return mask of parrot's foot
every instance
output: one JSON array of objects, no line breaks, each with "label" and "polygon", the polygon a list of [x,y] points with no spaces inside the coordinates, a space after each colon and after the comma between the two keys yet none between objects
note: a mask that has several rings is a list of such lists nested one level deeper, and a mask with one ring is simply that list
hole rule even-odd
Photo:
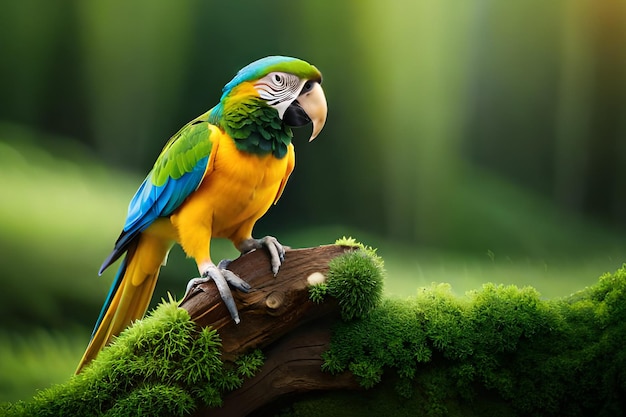
[{"label": "parrot's foot", "polygon": [[270,255],[272,271],[275,277],[277,275],[285,255],[285,247],[281,244],[278,241],[275,237],[269,236],[265,236],[264,238],[258,239],[251,238],[244,241],[238,247],[241,253],[246,253],[254,249],[267,248]]},{"label": "parrot's foot", "polygon": [[231,262],[229,261],[222,261],[217,266],[210,264],[202,273],[202,277],[191,279],[187,285],[185,299],[193,289],[198,285],[213,280],[217,287],[221,297],[225,304],[232,318],[238,325],[240,320],[237,308],[234,301],[230,287],[231,286],[239,290],[247,293],[250,289],[250,285],[231,271],[224,268]]}]

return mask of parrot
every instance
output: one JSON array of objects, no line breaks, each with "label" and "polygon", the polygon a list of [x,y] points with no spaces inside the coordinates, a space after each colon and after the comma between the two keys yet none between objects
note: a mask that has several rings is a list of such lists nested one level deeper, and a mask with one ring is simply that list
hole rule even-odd
[{"label": "parrot", "polygon": [[251,236],[255,224],[281,196],[287,181],[295,166],[295,158],[292,129],[313,124],[309,143],[318,136],[325,124],[327,116],[327,102],[322,86],[322,74],[316,67],[300,59],[284,56],[267,56],[244,66],[223,88],[219,103],[205,113],[187,123],[167,141],[152,168],[130,201],[125,223],[112,251],[102,264],[99,274],[123,256],[97,321],[86,350],[76,370],[77,374],[96,357],[99,351],[134,321],[144,316],[152,297],[161,266],[165,265],[169,251],[177,242],[187,256],[195,260],[200,276],[190,281],[186,288],[187,294],[197,284],[213,279],[235,323],[240,321],[229,285],[246,293],[251,288],[245,281],[226,268],[229,261],[215,263],[210,259],[211,238],[228,238],[241,254],[258,249],[267,249],[272,272],[276,276],[284,259],[285,249],[273,235],[257,239]]}]

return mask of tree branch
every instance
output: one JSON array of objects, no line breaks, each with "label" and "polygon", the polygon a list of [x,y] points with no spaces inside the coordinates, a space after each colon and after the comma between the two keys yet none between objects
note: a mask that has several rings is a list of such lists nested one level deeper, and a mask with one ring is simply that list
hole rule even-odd
[{"label": "tree branch", "polygon": [[273,401],[284,394],[316,390],[341,389],[356,389],[360,386],[352,374],[332,375],[321,372],[321,354],[328,349],[330,341],[330,328],[334,319],[338,318],[339,306],[331,298],[318,305],[309,299],[309,286],[324,280],[329,269],[328,264],[332,259],[352,249],[346,246],[329,245],[312,248],[288,250],[279,272],[275,278],[270,269],[269,257],[265,251],[257,250],[242,256],[230,264],[228,268],[248,282],[253,289],[247,293],[237,291],[233,293],[241,319],[240,325],[233,322],[213,282],[200,284],[181,304],[199,326],[210,326],[218,331],[222,340],[223,359],[232,361],[242,354],[256,348],[265,348],[266,361],[260,373],[245,382],[241,388],[227,395],[221,408],[200,410],[196,415],[224,416],[229,415],[245,415]]}]

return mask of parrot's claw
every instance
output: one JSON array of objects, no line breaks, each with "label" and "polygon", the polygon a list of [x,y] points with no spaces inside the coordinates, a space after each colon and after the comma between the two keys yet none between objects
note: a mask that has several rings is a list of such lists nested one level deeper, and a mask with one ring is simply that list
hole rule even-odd
[{"label": "parrot's claw", "polygon": [[244,241],[238,246],[241,253],[245,253],[255,249],[259,249],[265,247],[269,252],[271,260],[271,268],[275,277],[278,273],[279,269],[285,256],[285,248],[275,237],[269,236],[265,236],[264,238],[258,239],[251,238]]},{"label": "parrot's claw", "polygon": [[222,260],[217,266],[211,265],[202,273],[202,277],[191,279],[187,285],[185,299],[193,289],[198,285],[213,280],[216,285],[221,297],[225,304],[232,318],[238,325],[240,320],[237,308],[233,298],[230,286],[247,293],[250,289],[250,285],[231,271],[220,267],[226,266],[231,262],[224,263]]},{"label": "parrot's claw", "polygon": [[223,259],[218,263],[217,268],[221,270],[225,269],[229,266],[232,261],[233,260],[227,259]]}]

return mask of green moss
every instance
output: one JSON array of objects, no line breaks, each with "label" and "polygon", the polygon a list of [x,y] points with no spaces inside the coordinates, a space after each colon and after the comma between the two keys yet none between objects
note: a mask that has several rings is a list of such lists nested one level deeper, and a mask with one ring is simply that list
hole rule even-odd
[{"label": "green moss", "polygon": [[311,300],[318,303],[323,301],[328,294],[338,300],[342,318],[346,321],[365,316],[380,303],[383,288],[384,268],[383,260],[376,254],[376,250],[357,242],[352,238],[344,238],[337,240],[335,244],[355,248],[339,256],[330,261],[327,279],[324,283],[314,285],[310,287],[309,294]]},{"label": "green moss", "polygon": [[183,416],[189,414],[195,409],[194,400],[190,394],[179,387],[161,384],[151,384],[133,390],[126,396],[119,399],[109,410],[103,414],[107,417],[127,417],[132,409],[132,415],[149,417],[157,415],[170,416]]},{"label": "green moss", "polygon": [[448,417],[503,417],[515,415],[508,404],[487,397],[475,402],[457,403],[450,401],[445,401],[435,404],[429,401],[425,393],[413,395],[409,398],[399,397],[394,387],[396,379],[392,379],[387,383],[379,384],[366,392],[350,391],[339,391],[307,395],[280,410],[276,415],[282,417],[359,417],[368,416],[401,417],[421,417],[442,415]]},{"label": "green moss", "polygon": [[[468,293],[466,297],[457,297],[443,284],[421,289],[416,296],[406,300],[387,299],[369,314],[360,319],[338,324],[333,334],[330,351],[325,352],[323,370],[334,373],[349,371],[356,375],[364,388],[374,388],[368,399],[393,385],[396,397],[387,396],[384,402],[390,403],[418,398],[413,409],[414,415],[442,416],[447,415],[476,415],[603,416],[622,415],[626,410],[626,355],[624,348],[626,337],[626,266],[612,274],[604,274],[597,284],[565,299],[542,300],[534,288],[485,284],[481,290]],[[292,415],[311,415],[296,406]],[[326,404],[328,415],[335,415],[333,406]],[[365,408],[376,407],[368,401],[360,402]],[[315,401],[308,399],[305,403],[315,409]],[[405,415],[400,411],[383,415]]]},{"label": "green moss", "polygon": [[178,308],[175,301],[160,304],[147,318],[137,322],[125,331],[109,346],[80,374],[72,377],[67,383],[52,387],[37,394],[32,401],[4,406],[3,415],[16,416],[50,416],[69,415],[92,416],[178,416],[189,415],[199,406],[220,406],[222,393],[241,387],[244,377],[251,377],[262,365],[263,355],[258,351],[242,356],[234,363],[223,363],[220,358],[221,343],[217,332],[208,328],[198,329],[185,310]]},{"label": "green moss", "polygon": [[328,294],[328,285],[324,282],[313,285],[309,287],[309,298],[314,302],[319,304],[324,301],[324,300]]},{"label": "green moss", "polygon": [[350,237],[343,236],[343,237],[338,239],[335,241],[335,245],[350,247],[357,249],[365,249],[365,246],[361,243],[357,241],[354,238]]}]

